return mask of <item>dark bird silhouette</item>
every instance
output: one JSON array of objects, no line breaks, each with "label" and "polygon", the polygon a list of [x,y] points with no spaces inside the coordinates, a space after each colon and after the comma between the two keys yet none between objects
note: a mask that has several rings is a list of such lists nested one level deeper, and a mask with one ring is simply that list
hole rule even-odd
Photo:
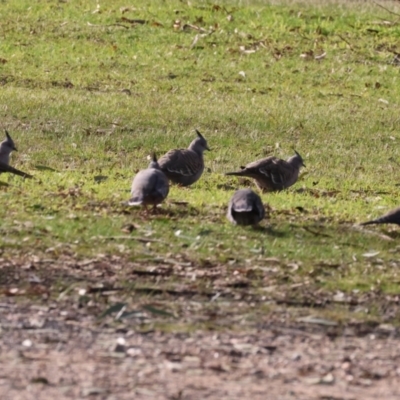
[{"label": "dark bird silhouette", "polygon": [[361,225],[382,224],[388,223],[389,224],[395,224],[400,225],[400,207],[391,211],[379,218],[369,221],[362,223],[361,224]]},{"label": "dark bird silhouette", "polygon": [[0,144],[0,173],[6,172],[11,173],[27,178],[32,178],[32,176],[28,174],[10,166],[9,164],[12,151],[18,151],[8,131],[6,129],[6,137]]}]

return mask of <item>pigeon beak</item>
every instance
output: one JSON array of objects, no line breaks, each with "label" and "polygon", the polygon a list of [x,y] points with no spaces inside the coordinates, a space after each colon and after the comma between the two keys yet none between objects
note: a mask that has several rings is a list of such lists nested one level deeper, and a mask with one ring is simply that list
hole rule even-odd
[{"label": "pigeon beak", "polygon": [[14,145],[13,149],[14,151],[18,151],[18,150]]},{"label": "pigeon beak", "polygon": [[211,149],[207,146],[206,145],[206,150],[211,151]]}]

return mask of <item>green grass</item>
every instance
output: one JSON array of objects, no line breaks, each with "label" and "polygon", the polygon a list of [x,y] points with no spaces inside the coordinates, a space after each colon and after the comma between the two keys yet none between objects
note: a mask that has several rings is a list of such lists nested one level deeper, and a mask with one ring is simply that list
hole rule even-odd
[{"label": "green grass", "polygon": [[[199,264],[207,262],[237,268],[266,270],[272,257],[280,260],[275,270],[251,283],[256,291],[271,283],[291,292],[286,285],[309,284],[328,293],[377,290],[390,294],[399,294],[397,247],[398,232],[391,228],[358,229],[352,225],[381,214],[398,205],[400,176],[399,128],[400,68],[393,59],[399,48],[400,27],[390,13],[373,5],[362,9],[355,4],[265,4],[258,2],[238,3],[137,1],[134,8],[126,8],[126,1],[116,1],[96,7],[95,2],[34,2],[18,0],[1,5],[0,48],[0,125],[10,131],[20,151],[13,154],[12,165],[35,175],[35,181],[3,175],[0,190],[1,247],[4,258],[11,259],[34,254],[58,257],[66,251],[78,259],[104,254],[116,254],[145,263],[160,257],[185,257]],[[205,135],[213,151],[205,155],[207,169],[201,180],[189,189],[172,188],[161,215],[144,217],[139,210],[121,205],[128,197],[133,174],[148,164],[147,157],[154,149],[159,155],[174,147],[186,147],[194,136],[194,127]],[[263,201],[271,206],[269,217],[260,230],[230,226],[225,218],[226,205],[234,190],[242,185],[237,179],[225,177],[223,173],[270,154],[285,158],[293,154],[293,147],[303,155],[307,167],[301,181],[285,192],[263,195]],[[122,230],[128,224],[136,225],[132,234]],[[146,244],[135,239],[147,238],[159,240]],[[178,206],[170,201],[187,201],[188,206]],[[108,180],[96,182],[98,175],[108,176]],[[145,24],[131,23],[135,19],[146,20]],[[367,257],[373,251],[380,252],[375,257]],[[44,165],[56,171],[41,170]],[[202,28],[198,31],[186,23]]]}]

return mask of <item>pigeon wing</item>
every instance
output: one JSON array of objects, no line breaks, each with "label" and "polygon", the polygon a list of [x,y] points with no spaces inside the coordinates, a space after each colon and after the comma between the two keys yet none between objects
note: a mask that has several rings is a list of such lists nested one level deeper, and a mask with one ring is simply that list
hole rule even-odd
[{"label": "pigeon wing", "polygon": [[195,175],[204,167],[202,158],[196,153],[190,150],[186,149],[175,149],[168,152],[162,157],[158,161],[162,171],[164,171],[167,175],[179,177],[186,176],[191,176]]},{"label": "pigeon wing", "polygon": [[137,173],[133,180],[131,188],[131,197],[130,204],[141,204],[147,197],[153,188],[157,180],[156,174],[151,173],[155,170],[147,169],[146,170],[142,170]]},{"label": "pigeon wing", "polygon": [[154,198],[165,199],[169,192],[169,183],[167,178],[162,171],[153,169],[147,169],[138,172],[134,179],[132,183],[131,192],[131,198],[129,202],[132,205],[137,205],[141,204],[150,198]]},{"label": "pigeon wing", "polygon": [[269,162],[261,163],[257,168],[259,175],[262,175],[269,179],[274,189],[282,189],[286,188],[288,184],[292,179],[295,173],[293,166],[286,161],[281,159],[274,158],[274,159],[267,161]]},{"label": "pigeon wing", "polygon": [[154,192],[155,192],[161,197],[165,199],[168,195],[169,191],[169,182],[167,178],[163,172],[161,171],[156,171],[155,177],[156,179],[154,183]]}]

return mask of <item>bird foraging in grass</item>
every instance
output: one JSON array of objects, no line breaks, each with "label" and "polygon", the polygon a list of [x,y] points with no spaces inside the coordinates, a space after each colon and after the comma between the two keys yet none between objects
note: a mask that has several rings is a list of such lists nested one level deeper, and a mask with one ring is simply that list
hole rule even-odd
[{"label": "bird foraging in grass", "polygon": [[11,173],[27,178],[32,178],[32,176],[13,167],[9,166],[11,151],[17,151],[15,144],[7,130],[6,131],[6,137],[0,144],[0,173],[7,172]]},{"label": "bird foraging in grass", "polygon": [[250,189],[241,189],[236,191],[232,197],[229,202],[227,216],[228,220],[234,224],[241,225],[256,225],[263,219],[265,215],[265,211],[264,206],[261,200],[260,196]]},{"label": "bird foraging in grass", "polygon": [[159,159],[159,164],[162,170],[171,182],[183,186],[189,186],[199,180],[204,170],[204,163],[203,154],[205,150],[211,151],[206,140],[198,130],[196,129],[197,137],[192,141],[187,149],[174,149],[169,151]]},{"label": "bird foraging in grass", "polygon": [[248,164],[239,171],[225,173],[227,175],[240,176],[253,178],[258,188],[264,192],[270,192],[283,190],[293,185],[297,181],[301,167],[305,165],[302,158],[296,150],[295,155],[286,160],[280,159],[273,156],[258,160]]},{"label": "bird foraging in grass", "polygon": [[146,210],[149,205],[153,206],[153,212],[157,205],[163,202],[168,195],[169,191],[169,183],[167,178],[160,168],[155,154],[153,154],[152,159],[147,169],[142,170],[137,173],[133,180],[131,188],[131,197],[127,205],[137,206],[140,205],[144,206]]}]

